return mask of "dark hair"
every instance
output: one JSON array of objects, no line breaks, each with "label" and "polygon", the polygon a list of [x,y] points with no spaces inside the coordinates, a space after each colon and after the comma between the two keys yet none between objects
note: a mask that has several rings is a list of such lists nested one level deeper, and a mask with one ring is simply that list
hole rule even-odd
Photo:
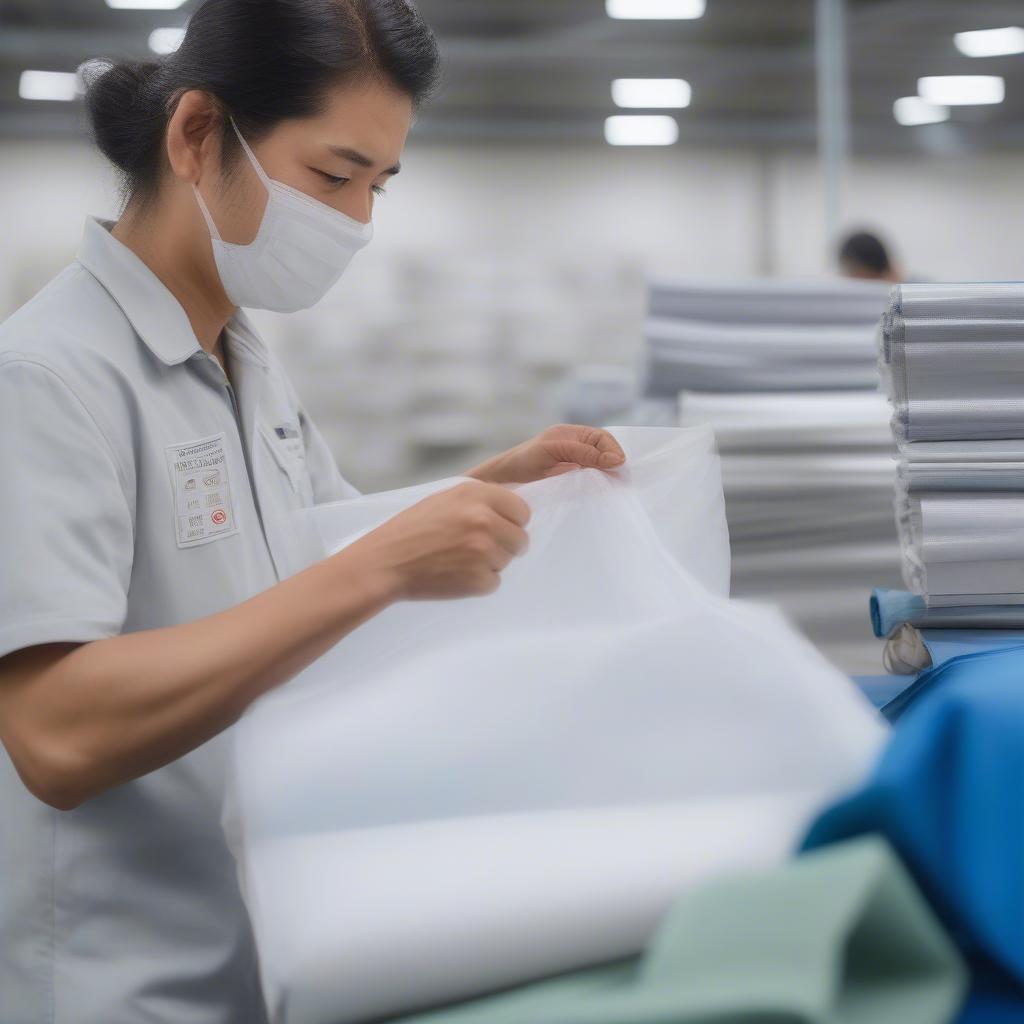
[{"label": "dark hair", "polygon": [[[100,71],[85,69],[87,108],[96,145],[120,172],[124,197],[146,199],[154,193],[162,170],[164,132],[179,96],[190,88],[209,92],[233,118],[246,138],[258,139],[282,120],[312,115],[322,108],[324,89],[337,82],[378,77],[406,93],[418,107],[435,88],[441,68],[435,36],[407,0],[205,0],[192,15],[181,47],[161,60],[118,63]],[[223,151],[229,160],[237,151],[237,142],[226,116],[222,132]]]},{"label": "dark hair", "polygon": [[876,235],[865,231],[851,233],[842,243],[839,250],[839,261],[865,268],[877,274],[886,274],[892,269],[890,257],[884,244]]}]

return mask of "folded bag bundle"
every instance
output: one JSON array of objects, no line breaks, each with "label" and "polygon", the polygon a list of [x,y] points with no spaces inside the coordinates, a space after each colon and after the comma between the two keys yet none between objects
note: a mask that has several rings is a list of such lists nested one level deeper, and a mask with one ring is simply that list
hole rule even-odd
[{"label": "folded bag bundle", "polygon": [[[815,810],[859,781],[873,762],[885,730],[852,685],[772,611],[728,601],[728,552],[718,464],[710,430],[633,428],[616,431],[629,460],[615,475],[582,469],[518,488],[532,510],[530,552],[507,568],[500,591],[482,600],[396,604],[348,637],[297,678],[255,704],[236,726],[233,777],[225,821],[252,919],[271,1019],[292,1024],[347,1024],[405,1013],[639,953],[681,888],[725,869],[775,865],[792,849]],[[319,534],[323,554],[336,550],[452,480],[309,510],[302,526]]]}]

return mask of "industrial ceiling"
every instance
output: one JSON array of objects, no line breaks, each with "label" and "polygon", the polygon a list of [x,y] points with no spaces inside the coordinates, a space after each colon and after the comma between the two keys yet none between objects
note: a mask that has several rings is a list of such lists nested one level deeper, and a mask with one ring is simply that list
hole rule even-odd
[{"label": "industrial ceiling", "polygon": [[[446,64],[445,83],[438,97],[422,115],[416,130],[419,140],[600,142],[605,117],[616,112],[609,90],[612,78],[680,77],[692,84],[692,105],[676,112],[680,145],[806,147],[815,141],[815,6],[813,0],[708,0],[705,16],[695,20],[631,21],[608,18],[603,0],[420,0],[419,9],[439,33]],[[961,55],[952,43],[955,32],[1020,24],[1024,19],[1021,0],[848,0],[846,20],[853,150],[951,152],[1024,149],[1024,54],[976,59]],[[154,28],[184,25],[194,1],[172,11],[112,10],[104,0],[0,0],[0,135],[7,137],[65,137],[83,132],[82,104],[19,99],[18,78],[24,69],[70,71],[88,57],[146,56],[148,35]],[[1006,79],[1006,100],[999,105],[954,108],[948,123],[907,128],[894,122],[893,100],[915,93],[919,76],[948,74],[994,74]]]}]

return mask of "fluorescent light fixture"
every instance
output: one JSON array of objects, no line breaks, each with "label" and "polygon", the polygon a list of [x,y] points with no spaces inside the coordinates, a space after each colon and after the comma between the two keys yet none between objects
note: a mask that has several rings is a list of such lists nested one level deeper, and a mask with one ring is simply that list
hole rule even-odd
[{"label": "fluorescent light fixture", "polygon": [[32,70],[26,70],[21,73],[19,80],[19,95],[22,99],[35,100],[68,101],[74,100],[79,91],[79,84],[75,73]]},{"label": "fluorescent light fixture", "polygon": [[622,146],[660,146],[671,145],[677,141],[679,133],[678,125],[673,117],[666,115],[615,115],[605,119],[605,139],[608,144]]},{"label": "fluorescent light fixture", "polygon": [[698,19],[704,14],[706,7],[706,0],[606,0],[606,9],[608,16],[617,19],[652,19],[661,20]]},{"label": "fluorescent light fixture", "polygon": [[918,80],[918,93],[921,98],[938,105],[976,105],[1001,103],[1005,97],[1005,86],[1004,79],[998,76],[966,75],[964,76],[939,76],[923,77]]},{"label": "fluorescent light fixture", "polygon": [[900,125],[911,126],[938,123],[948,120],[950,115],[948,107],[934,104],[917,96],[908,96],[896,100],[893,105],[893,112],[895,119]]},{"label": "fluorescent light fixture", "polygon": [[996,29],[960,32],[954,35],[954,44],[961,53],[969,57],[988,57],[1024,53],[1024,27],[1006,27]]},{"label": "fluorescent light fixture", "polygon": [[107,6],[113,9],[130,10],[173,10],[181,7],[185,0],[106,0]]},{"label": "fluorescent light fixture", "polygon": [[683,108],[689,105],[692,92],[689,83],[681,79],[617,79],[612,82],[611,91],[613,100],[619,108]]},{"label": "fluorescent light fixture", "polygon": [[169,54],[177,50],[183,40],[185,33],[185,28],[166,27],[154,29],[148,37],[148,44],[151,51],[157,54],[164,55]]}]

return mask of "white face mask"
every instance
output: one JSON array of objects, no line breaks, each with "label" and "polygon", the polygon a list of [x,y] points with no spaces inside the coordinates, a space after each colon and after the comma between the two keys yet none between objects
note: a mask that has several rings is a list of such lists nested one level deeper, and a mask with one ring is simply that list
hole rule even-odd
[{"label": "white face mask", "polygon": [[249,160],[268,192],[268,199],[256,237],[247,246],[223,241],[197,186],[193,185],[198,204],[209,228],[216,267],[226,294],[235,305],[281,312],[292,312],[310,307],[319,301],[338,280],[354,255],[370,241],[373,232],[371,223],[363,224],[283,183],[268,177],[232,120],[232,126]]}]

